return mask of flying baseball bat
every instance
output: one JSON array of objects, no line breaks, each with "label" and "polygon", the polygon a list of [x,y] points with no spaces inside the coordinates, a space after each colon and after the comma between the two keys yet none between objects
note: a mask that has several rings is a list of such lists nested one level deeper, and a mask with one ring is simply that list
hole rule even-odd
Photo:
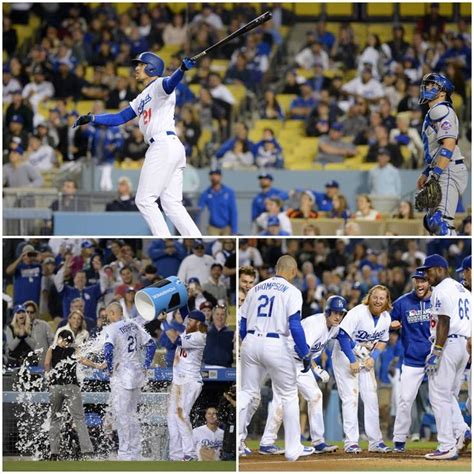
[{"label": "flying baseball bat", "polygon": [[272,14],[269,10],[263,14],[248,23],[242,27],[221,40],[200,53],[199,53],[191,58],[194,61],[199,59],[209,53],[216,48],[225,44],[233,39],[246,33],[257,27],[272,18]]}]

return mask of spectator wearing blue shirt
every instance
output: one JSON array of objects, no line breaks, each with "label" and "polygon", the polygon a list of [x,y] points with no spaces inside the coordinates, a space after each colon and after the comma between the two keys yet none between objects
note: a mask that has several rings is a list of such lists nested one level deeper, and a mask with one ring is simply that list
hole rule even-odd
[{"label": "spectator wearing blue shirt", "polygon": [[148,250],[148,255],[156,266],[158,270],[159,275],[165,277],[177,275],[182,261],[186,256],[186,252],[184,246],[179,242],[174,239],[162,239],[158,240],[154,240],[151,244]]},{"label": "spectator wearing blue shirt", "polygon": [[286,231],[281,229],[281,226],[279,217],[272,215],[274,216],[269,216],[267,220],[267,229],[261,232],[259,235],[266,236],[287,236],[291,235],[290,233]]},{"label": "spectator wearing blue shirt", "polygon": [[262,136],[262,140],[261,140],[255,144],[255,162],[259,168],[278,168],[280,169],[284,167],[284,162],[282,152],[282,147],[275,137],[274,131],[270,128],[264,128]]},{"label": "spectator wearing blue shirt", "polygon": [[13,305],[20,305],[29,300],[33,301],[39,305],[41,292],[42,266],[37,261],[38,253],[31,244],[26,244],[23,248],[19,257],[6,268],[6,274],[13,277]]},{"label": "spectator wearing blue shirt", "polygon": [[252,221],[255,221],[257,217],[261,214],[266,211],[265,202],[267,198],[274,196],[279,197],[282,201],[286,201],[289,197],[288,192],[272,187],[273,177],[271,174],[263,172],[259,174],[258,178],[261,191],[252,201]]},{"label": "spectator wearing blue shirt", "polygon": [[215,156],[219,159],[223,157],[226,152],[234,149],[235,142],[239,139],[245,142],[248,150],[253,150],[255,145],[252,141],[248,139],[248,128],[246,124],[242,122],[236,122],[234,125],[234,137],[230,138],[224,142],[221,146],[216,152]]},{"label": "spectator wearing blue shirt", "polygon": [[424,377],[425,360],[431,349],[430,335],[431,289],[424,272],[418,269],[412,275],[413,291],[403,295],[394,302],[391,314],[393,330],[401,327],[401,338],[404,354],[404,359],[401,370],[399,403],[397,407],[394,429],[394,452],[405,452],[405,443],[410,431],[412,406]]},{"label": "spectator wearing blue shirt", "polygon": [[316,105],[316,101],[313,95],[313,90],[309,82],[306,82],[300,85],[300,94],[291,102],[288,114],[291,119],[303,120],[307,118],[310,114],[313,109]]},{"label": "spectator wearing blue shirt", "polygon": [[237,204],[234,190],[222,183],[222,172],[218,169],[214,169],[209,172],[211,186],[204,191],[199,198],[198,207],[202,210],[207,207],[210,215],[208,229],[208,235],[236,235],[238,230],[238,221]]},{"label": "spectator wearing blue shirt", "polygon": [[231,367],[233,360],[234,336],[234,332],[226,326],[227,312],[226,306],[218,305],[213,309],[212,320],[212,325],[208,330],[204,352],[204,362],[206,366],[223,367]]},{"label": "spectator wearing blue shirt", "polygon": [[335,196],[339,193],[339,183],[335,180],[331,180],[325,184],[326,193],[313,191],[315,198],[318,211],[331,212],[333,209],[333,200]]}]

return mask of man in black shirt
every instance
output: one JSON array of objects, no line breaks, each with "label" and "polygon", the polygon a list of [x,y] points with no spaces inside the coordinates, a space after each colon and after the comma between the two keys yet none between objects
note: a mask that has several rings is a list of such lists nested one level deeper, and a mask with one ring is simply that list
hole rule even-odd
[{"label": "man in black shirt", "polygon": [[[57,460],[59,455],[61,424],[62,418],[61,413],[65,402],[67,402],[78,436],[82,455],[89,455],[93,453],[93,448],[85,421],[81,392],[77,377],[77,359],[75,353],[75,349],[72,344],[75,338],[70,330],[62,330],[58,336],[58,341],[56,345],[49,348],[46,357],[45,364],[45,368],[48,374],[50,390],[51,416],[50,432],[49,433],[51,452],[50,460]],[[86,365],[95,365],[91,363]]]},{"label": "man in black shirt", "polygon": [[204,352],[204,361],[206,366],[231,367],[233,360],[234,332],[226,326],[227,312],[226,306],[219,305],[214,308],[212,318],[213,325],[208,330]]}]

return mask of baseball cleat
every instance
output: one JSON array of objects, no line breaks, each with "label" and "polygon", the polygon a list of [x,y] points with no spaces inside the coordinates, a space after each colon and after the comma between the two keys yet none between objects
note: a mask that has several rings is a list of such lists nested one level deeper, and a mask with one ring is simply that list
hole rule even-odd
[{"label": "baseball cleat", "polygon": [[416,433],[411,436],[411,441],[414,442],[419,442],[421,438],[419,433]]},{"label": "baseball cleat", "polygon": [[315,451],[313,447],[306,447],[305,445],[303,452],[299,455],[302,456],[306,456],[314,454]]},{"label": "baseball cleat", "polygon": [[358,454],[362,452],[362,450],[359,446],[358,444],[354,444],[352,445],[351,445],[346,448],[345,449],[345,453],[352,454]]},{"label": "baseball cleat", "polygon": [[470,429],[467,429],[464,433],[460,435],[457,439],[456,447],[458,452],[464,452],[468,447],[471,442],[472,435]]},{"label": "baseball cleat", "polygon": [[425,459],[430,460],[455,460],[459,458],[456,448],[453,448],[447,451],[441,451],[437,449],[436,451],[429,453],[425,455]]},{"label": "baseball cleat", "polygon": [[327,453],[336,451],[337,450],[337,446],[333,445],[328,445],[324,442],[313,446],[316,454]]},{"label": "baseball cleat", "polygon": [[396,453],[403,453],[406,451],[405,446],[405,442],[395,442],[394,445],[393,452]]},{"label": "baseball cleat", "polygon": [[197,457],[192,456],[188,455],[185,455],[183,461],[188,462],[192,461],[196,461],[198,460]]},{"label": "baseball cleat", "polygon": [[248,448],[244,442],[241,442],[239,449],[239,456],[240,456],[244,457],[252,454],[252,451]]},{"label": "baseball cleat", "polygon": [[383,441],[373,447],[369,447],[368,451],[370,452],[385,453],[389,453],[393,450],[389,447],[388,447]]},{"label": "baseball cleat", "polygon": [[262,455],[281,455],[285,453],[285,450],[275,445],[271,445],[267,446],[260,445],[258,453]]}]

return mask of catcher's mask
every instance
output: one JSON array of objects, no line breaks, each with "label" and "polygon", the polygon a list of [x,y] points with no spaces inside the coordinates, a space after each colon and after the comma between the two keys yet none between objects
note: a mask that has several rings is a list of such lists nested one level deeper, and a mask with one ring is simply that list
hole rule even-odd
[{"label": "catcher's mask", "polygon": [[[421,83],[420,88],[420,94],[418,103],[421,105],[436,99],[442,91],[446,92],[447,96],[447,100],[451,101],[450,96],[454,91],[454,86],[451,81],[444,76],[440,74],[436,73],[429,73],[424,76]],[[429,90],[427,90],[427,84],[435,84],[436,87],[433,87]]]}]

